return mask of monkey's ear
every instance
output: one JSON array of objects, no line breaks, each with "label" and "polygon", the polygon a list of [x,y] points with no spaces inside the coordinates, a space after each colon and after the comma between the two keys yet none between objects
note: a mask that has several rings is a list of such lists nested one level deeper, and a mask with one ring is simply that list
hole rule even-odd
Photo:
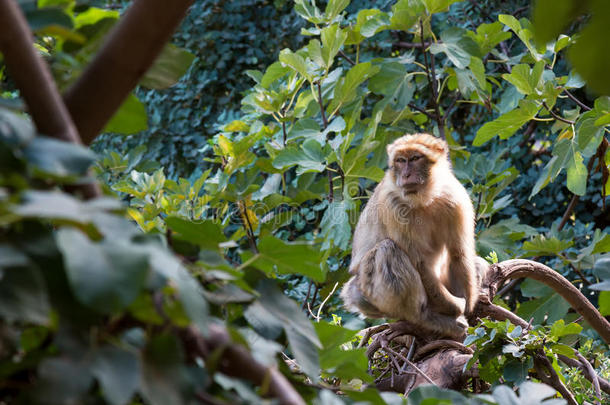
[{"label": "monkey's ear", "polygon": [[395,146],[393,142],[392,144],[388,144],[386,148],[387,153],[388,157],[388,160],[391,160],[392,156],[395,149]]}]

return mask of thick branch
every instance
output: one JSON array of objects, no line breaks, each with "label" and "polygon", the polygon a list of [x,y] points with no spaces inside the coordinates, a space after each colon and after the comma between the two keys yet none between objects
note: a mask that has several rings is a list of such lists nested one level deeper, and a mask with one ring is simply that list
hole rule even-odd
[{"label": "thick branch", "polygon": [[34,39],[27,22],[17,3],[13,0],[0,1],[0,50],[4,56],[7,67],[28,106],[29,112],[39,132],[60,139],[74,143],[81,143],[79,136],[59,93],[48,67],[33,47]]},{"label": "thick branch", "polygon": [[[578,289],[556,271],[540,263],[528,260],[520,259],[514,259],[492,265],[489,275],[493,279],[489,281],[491,293],[494,293],[500,283],[507,279],[514,279],[518,278],[529,277],[541,282],[551,287],[561,295],[572,307],[577,312],[599,333],[606,343],[610,343],[610,324]],[[491,298],[495,294],[489,294]]]},{"label": "thick branch", "polygon": [[[0,50],[4,56],[5,63],[22,96],[26,103],[30,114],[39,132],[54,138],[77,144],[82,144],[78,132],[55,84],[54,80],[48,67],[33,47],[34,39],[27,22],[17,3],[12,0],[0,1]],[[89,199],[98,196],[102,193],[96,184],[91,183],[74,187],[74,191],[81,193]]]},{"label": "thick branch", "polygon": [[193,326],[181,330],[182,337],[190,351],[194,352],[205,360],[217,350],[222,350],[222,356],[217,369],[230,376],[248,380],[261,387],[268,387],[268,392],[262,394],[277,398],[281,404],[300,405],[305,403],[301,397],[283,375],[276,369],[259,364],[244,347],[232,343],[227,331],[217,325],[210,325],[209,336],[204,338]]},{"label": "thick branch", "polygon": [[164,0],[135,0],[126,13],[108,36],[103,46],[78,80],[64,95],[64,99],[85,144],[90,144],[107,123],[153,63],[182,19],[193,0],[174,0],[169,3]]}]

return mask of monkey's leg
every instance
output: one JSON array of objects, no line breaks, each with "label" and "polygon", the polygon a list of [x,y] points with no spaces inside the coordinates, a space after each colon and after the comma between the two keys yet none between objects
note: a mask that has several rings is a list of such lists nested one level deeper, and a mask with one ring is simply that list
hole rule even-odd
[{"label": "monkey's leg", "polygon": [[431,307],[437,312],[448,315],[457,316],[464,314],[466,307],[466,299],[462,297],[454,295],[448,289],[441,281],[433,270],[422,265],[419,273],[427,294]]},{"label": "monkey's leg", "polygon": [[[357,278],[351,280],[357,285],[359,291],[366,301],[387,317],[405,320],[445,336],[458,337],[463,336],[467,323],[463,317],[453,316],[436,312],[430,304],[420,273],[415,269],[406,253],[389,238],[380,242],[366,254],[360,263]],[[440,284],[440,280],[436,279],[436,283]]]},{"label": "monkey's leg", "polygon": [[360,290],[358,276],[356,275],[349,280],[344,286],[340,294],[347,309],[353,312],[359,312],[369,318],[382,318],[385,316],[374,305],[370,303],[368,299],[364,296]]}]

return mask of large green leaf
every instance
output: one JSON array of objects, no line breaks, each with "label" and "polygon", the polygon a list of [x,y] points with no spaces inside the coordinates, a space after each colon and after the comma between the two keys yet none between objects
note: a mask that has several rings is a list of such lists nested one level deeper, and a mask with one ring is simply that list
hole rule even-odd
[{"label": "large green leaf", "polygon": [[277,334],[280,327],[284,329],[297,363],[309,377],[316,381],[319,377],[318,348],[323,347],[310,321],[297,304],[282,293],[272,280],[267,279],[260,282],[257,289],[261,297],[247,309],[245,313],[246,318],[253,327],[264,335],[270,331]]},{"label": "large green leaf", "polygon": [[327,71],[332,66],[334,59],[347,37],[347,33],[342,30],[339,26],[339,24],[335,24],[323,29],[321,33],[322,48],[321,53]]},{"label": "large green leaf", "polygon": [[325,9],[325,16],[328,21],[333,21],[335,17],[339,15],[349,4],[351,0],[329,0]]},{"label": "large green leaf", "polygon": [[480,146],[490,140],[497,135],[502,139],[506,139],[510,137],[520,128],[526,123],[535,117],[539,109],[535,102],[527,100],[521,100],[517,109],[507,112],[496,119],[483,125],[477,132],[473,144],[475,146]]},{"label": "large green leaf", "polygon": [[430,14],[446,11],[452,4],[462,1],[463,0],[421,0]]},{"label": "large green leaf", "polygon": [[325,278],[325,274],[321,267],[320,262],[321,258],[320,251],[315,249],[311,244],[301,243],[289,243],[272,236],[265,236],[259,240],[258,247],[259,253],[255,256],[250,252],[244,252],[241,258],[245,261],[252,260],[251,265],[262,270],[269,275],[273,274],[276,272],[282,274],[298,274],[307,276],[317,281],[322,282]]},{"label": "large green leaf", "polygon": [[445,53],[450,61],[458,68],[463,69],[469,66],[472,53],[476,48],[478,52],[477,46],[472,39],[465,35],[466,31],[463,29],[456,27],[451,27],[441,33],[441,38],[442,42],[432,44],[430,47],[430,52],[434,54]]},{"label": "large green leaf", "polygon": [[326,159],[326,154],[318,141],[314,139],[307,139],[299,148],[291,146],[282,150],[275,158],[273,162],[273,166],[279,169],[285,169],[293,166],[298,165],[297,172],[298,175],[310,172],[321,172],[325,167],[324,162]]},{"label": "large green leaf", "polygon": [[141,377],[139,357],[133,352],[113,346],[105,346],[96,350],[91,367],[92,374],[99,380],[103,395],[110,404],[117,405],[121,405],[127,403],[135,393],[139,386]]},{"label": "large green leaf", "polygon": [[408,0],[399,0],[392,7],[392,14],[390,20],[392,29],[407,31],[416,23],[425,9],[423,4],[419,2],[415,2]]},{"label": "large green leaf", "polygon": [[122,244],[92,242],[84,234],[77,230],[65,228],[59,230],[57,234],[58,247],[62,252],[67,274],[74,293],[80,302],[99,312],[106,314],[112,314],[125,308],[133,302],[143,287],[149,268],[147,255],[140,253]]},{"label": "large green leaf", "polygon": [[390,105],[394,110],[399,111],[405,109],[412,100],[415,89],[415,85],[411,82],[411,77],[408,73],[406,68],[403,64],[396,62],[390,62],[381,64],[379,72],[369,80],[368,88],[374,93],[387,96],[390,100]]},{"label": "large green leaf", "polygon": [[151,68],[146,73],[140,82],[140,85],[153,89],[164,89],[174,85],[187,72],[196,56],[184,49],[168,43],[159,55]]},{"label": "large green leaf", "polygon": [[546,321],[547,324],[552,323],[564,317],[567,313],[571,305],[562,297],[557,293],[552,293],[552,294],[525,302],[520,305],[517,311],[517,315],[524,319],[528,320],[532,317],[534,319],[533,324],[540,324]]},{"label": "large green leaf", "polygon": [[340,106],[353,100],[356,96],[356,90],[362,83],[370,78],[377,73],[381,69],[377,66],[373,66],[370,62],[363,62],[365,63],[360,63],[352,67],[347,73],[345,77],[342,77],[335,87],[335,93],[333,98],[330,103],[329,110],[332,111],[336,109]]},{"label": "large green leaf", "polygon": [[531,70],[528,64],[520,64],[513,67],[511,74],[503,74],[502,77],[514,85],[520,93],[527,95],[531,94],[535,94],[537,89],[539,89],[542,83],[542,75],[544,68],[544,61],[538,61]]},{"label": "large green leaf", "polygon": [[41,136],[38,136],[31,141],[23,152],[26,158],[36,169],[53,176],[62,177],[80,176],[86,174],[87,170],[96,159],[96,155],[91,150],[80,145],[75,144]]},{"label": "large green leaf", "polygon": [[[38,269],[33,267],[23,267],[8,268],[0,271],[0,317],[9,322],[24,322],[36,324],[47,324],[50,319],[50,313],[51,309],[48,295],[45,283],[42,275]],[[0,250],[3,254],[7,251]]]},{"label": "large green leaf", "polygon": [[145,106],[134,94],[130,94],[118,110],[107,124],[103,131],[104,132],[111,132],[123,134],[131,134],[146,130],[148,127],[147,121],[148,119]]},{"label": "large green leaf", "polygon": [[190,221],[181,217],[169,216],[165,220],[168,227],[174,232],[177,239],[184,240],[199,246],[205,249],[215,250],[219,250],[219,244],[226,241],[222,228],[218,224],[211,220]]},{"label": "large green leaf", "polygon": [[350,204],[345,200],[331,202],[323,215],[320,225],[324,239],[322,249],[327,250],[332,244],[343,250],[347,250],[351,238],[352,232],[349,219],[348,210],[353,209],[353,204]]}]

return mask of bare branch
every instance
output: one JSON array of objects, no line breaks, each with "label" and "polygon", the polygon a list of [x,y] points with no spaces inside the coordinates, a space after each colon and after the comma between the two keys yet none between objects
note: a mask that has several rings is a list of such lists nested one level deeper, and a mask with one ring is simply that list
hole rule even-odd
[{"label": "bare branch", "polygon": [[544,100],[542,103],[542,104],[552,116],[556,119],[560,121],[571,125],[575,124],[575,122],[564,118],[552,111],[552,110],[547,104]]},{"label": "bare branch", "polygon": [[489,283],[490,292],[490,298],[493,297],[498,285],[507,279],[513,279],[527,277],[532,278],[549,286],[561,295],[572,307],[577,312],[599,333],[606,343],[610,343],[610,323],[604,318],[584,295],[573,285],[566,279],[557,272],[543,264],[529,260],[519,259],[514,259],[492,265],[488,275],[491,279]]},{"label": "bare branch", "polygon": [[288,381],[277,369],[265,366],[257,362],[245,348],[231,342],[228,332],[219,325],[211,324],[209,328],[209,336],[204,337],[193,327],[185,328],[180,330],[181,336],[187,348],[205,360],[212,355],[216,355],[216,351],[220,350],[222,359],[218,364],[218,369],[227,375],[248,380],[259,386],[263,389],[262,395],[278,398],[281,404],[290,404],[300,405],[305,403],[301,397]]},{"label": "bare branch", "polygon": [[104,127],[153,63],[182,19],[193,0],[173,0],[171,4],[164,0],[135,0],[131,6],[108,36],[103,46],[75,84],[69,88],[63,97],[84,143],[89,145]]},{"label": "bare branch", "polygon": [[[17,3],[13,0],[0,1],[0,51],[4,54],[5,63],[12,78],[15,82],[28,106],[28,110],[39,132],[57,139],[77,144],[82,144],[78,132],[55,84],[54,80],[48,67],[34,48],[34,38],[26,20]],[[99,187],[93,183],[73,187],[74,191],[81,193],[87,198],[91,198],[101,195]]]}]

